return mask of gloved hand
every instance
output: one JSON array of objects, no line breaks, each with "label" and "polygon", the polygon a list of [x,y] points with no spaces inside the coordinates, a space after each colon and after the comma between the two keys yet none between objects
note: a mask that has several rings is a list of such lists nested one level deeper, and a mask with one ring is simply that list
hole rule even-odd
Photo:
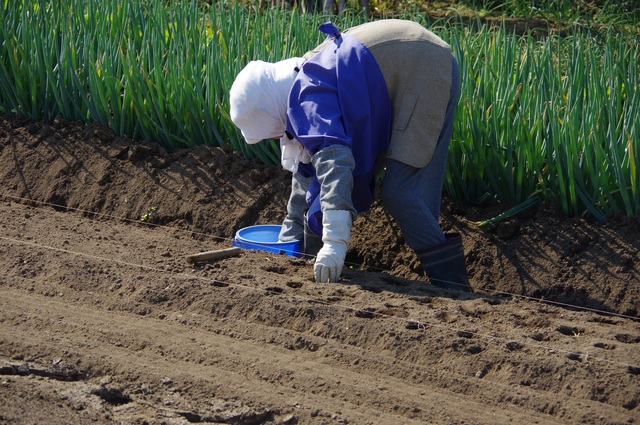
[{"label": "gloved hand", "polygon": [[347,245],[349,240],[352,221],[352,217],[350,212],[345,210],[335,210],[331,211],[323,211],[323,246],[317,254],[314,269],[316,282],[320,283],[333,282],[337,282],[340,276],[343,267],[347,249]]}]

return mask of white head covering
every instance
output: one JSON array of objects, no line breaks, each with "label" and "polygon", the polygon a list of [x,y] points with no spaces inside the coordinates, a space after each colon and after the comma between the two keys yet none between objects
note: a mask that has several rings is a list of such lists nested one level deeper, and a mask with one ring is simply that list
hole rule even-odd
[{"label": "white head covering", "polygon": [[230,100],[230,115],[233,122],[241,131],[248,144],[254,144],[264,139],[281,137],[286,128],[286,118],[288,95],[297,73],[295,68],[301,66],[303,58],[292,58],[274,63],[259,61],[251,61],[237,76],[229,92]]}]

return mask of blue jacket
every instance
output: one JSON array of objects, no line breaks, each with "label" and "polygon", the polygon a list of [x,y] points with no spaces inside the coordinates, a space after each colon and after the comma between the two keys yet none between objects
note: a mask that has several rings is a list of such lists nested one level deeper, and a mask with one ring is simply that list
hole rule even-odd
[{"label": "blue jacket", "polygon": [[[339,144],[351,148],[355,163],[352,201],[356,212],[368,211],[373,201],[375,186],[375,166],[377,158],[389,149],[391,114],[391,103],[384,78],[371,52],[357,39],[347,34],[340,34],[337,28],[329,22],[320,26],[320,30],[333,38],[333,42],[302,65],[290,92],[287,115],[287,132],[302,143],[313,155],[329,145]],[[312,230],[321,235],[320,188],[316,177],[310,187],[306,197],[309,208],[307,219]],[[312,164],[300,164],[298,172],[307,177],[316,176]]]}]

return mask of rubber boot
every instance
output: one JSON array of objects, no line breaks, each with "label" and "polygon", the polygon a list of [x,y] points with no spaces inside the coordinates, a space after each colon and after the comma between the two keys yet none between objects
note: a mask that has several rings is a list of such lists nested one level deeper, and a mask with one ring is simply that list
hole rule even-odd
[{"label": "rubber boot", "polygon": [[445,234],[446,241],[438,245],[416,253],[431,283],[435,286],[440,288],[456,290],[466,292],[471,292],[471,287],[469,283],[466,271],[466,264],[460,235],[456,233]]},{"label": "rubber boot", "polygon": [[305,214],[304,225],[304,253],[307,258],[311,258],[315,257],[323,245],[322,238],[311,230],[307,223],[306,215]]}]

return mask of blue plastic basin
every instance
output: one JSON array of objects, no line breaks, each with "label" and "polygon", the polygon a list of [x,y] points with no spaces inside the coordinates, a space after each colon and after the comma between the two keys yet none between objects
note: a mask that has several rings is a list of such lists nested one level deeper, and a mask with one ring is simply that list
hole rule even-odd
[{"label": "blue plastic basin", "polygon": [[283,253],[290,256],[301,257],[303,250],[301,241],[282,242],[278,241],[278,236],[281,229],[281,225],[257,225],[244,228],[237,231],[235,237],[232,241],[232,245],[245,249],[260,250],[277,253]]}]

